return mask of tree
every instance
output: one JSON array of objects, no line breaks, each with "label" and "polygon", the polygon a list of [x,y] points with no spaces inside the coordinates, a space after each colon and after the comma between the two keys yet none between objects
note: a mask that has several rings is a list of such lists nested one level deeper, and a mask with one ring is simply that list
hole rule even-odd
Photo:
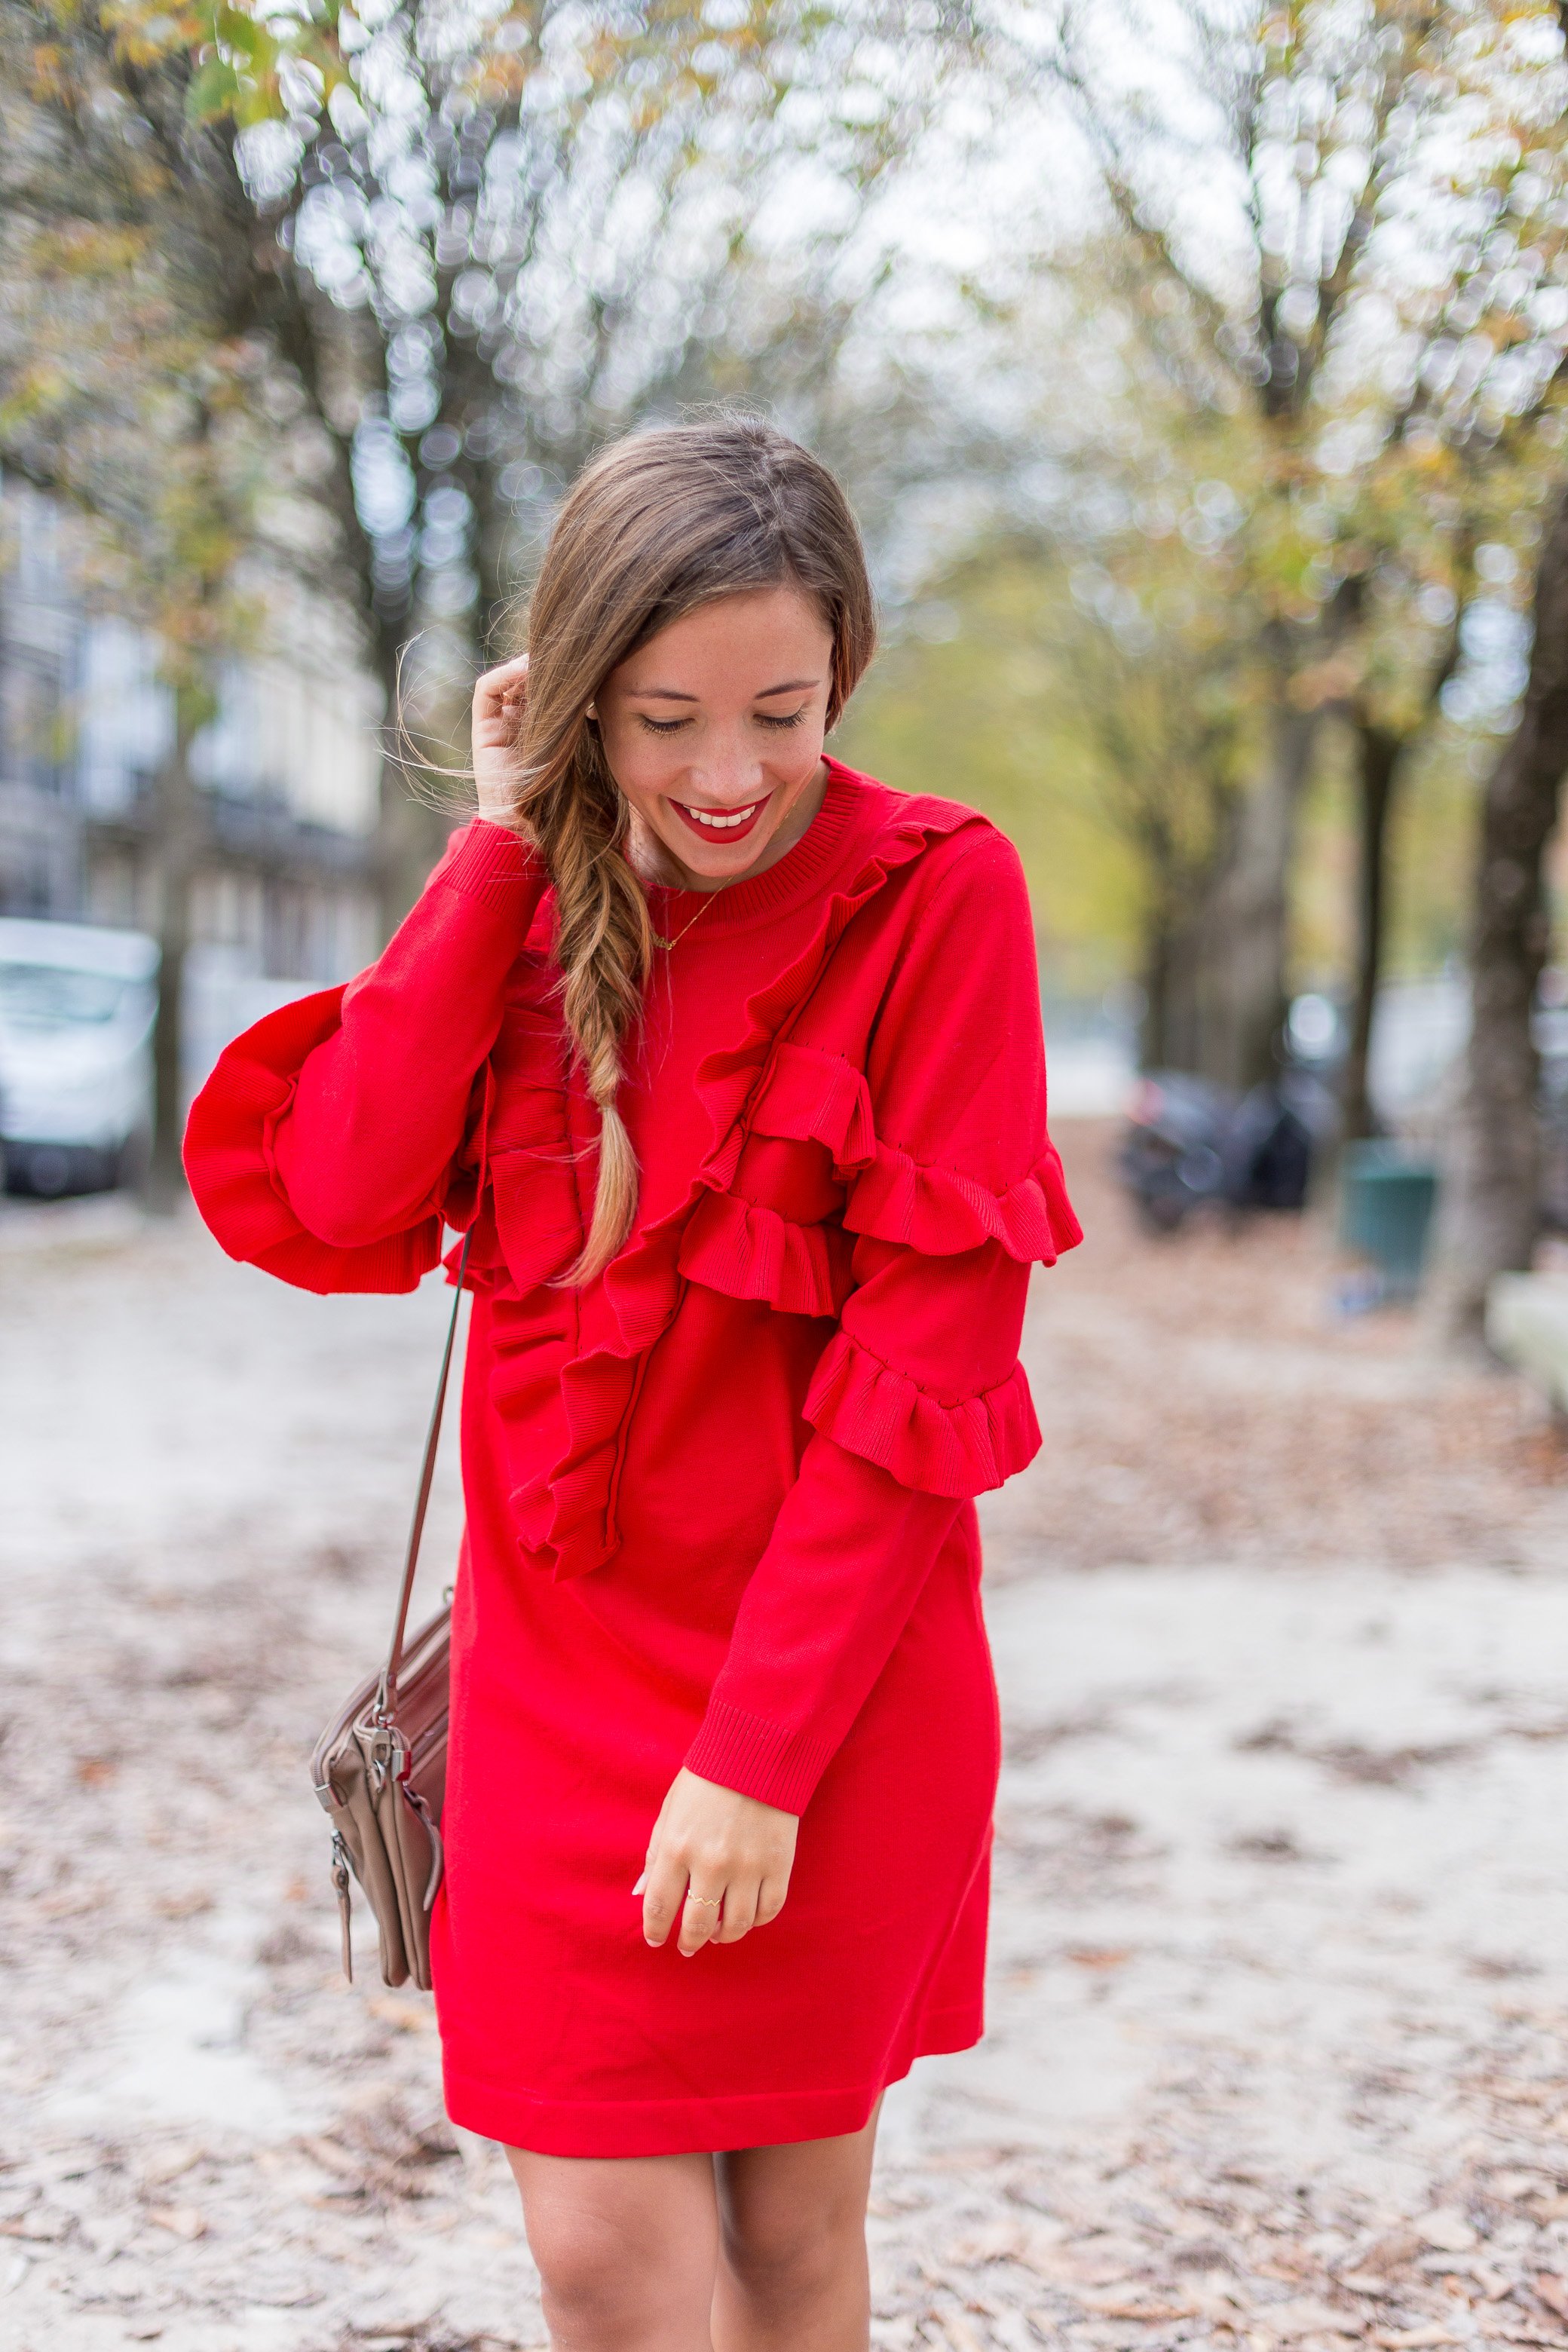
[{"label": "tree", "polygon": [[[715,385],[819,376],[853,310],[826,289],[869,192],[912,136],[935,58],[962,17],[934,11],[929,35],[893,53],[873,7],[854,25],[762,0],[697,8],[658,0],[584,10],[539,0],[486,18],[416,0],[379,16],[273,16],[243,6],[182,14],[139,0],[0,0],[7,293],[0,304],[0,458],[101,524],[120,553],[120,591],[167,644],[186,747],[204,692],[190,650],[222,644],[239,573],[295,580],[352,609],[391,715],[409,688],[426,715],[490,649],[549,505],[597,442],[647,411]],[[768,272],[746,232],[805,161],[847,201],[794,271],[813,303],[792,314],[764,298]],[[241,504],[206,509],[190,562],[146,518],[190,507],[187,455],[216,386],[226,399],[230,438],[262,457]],[[417,892],[448,821],[416,798],[390,731],[383,776],[378,878],[388,929]],[[198,803],[181,754],[158,800],[168,992],[177,983]],[[179,1118],[161,1102],[161,1173],[171,1171]],[[160,1070],[175,1068],[174,1005],[161,1024]],[[819,349],[802,357],[801,316],[819,332]]]},{"label": "tree", "polygon": [[266,443],[253,414],[256,354],[222,332],[200,274],[164,230],[169,179],[159,158],[129,146],[68,212],[26,200],[55,184],[63,159],[37,97],[58,94],[50,55],[15,45],[16,17],[0,15],[0,128],[5,132],[5,223],[0,249],[0,446],[12,470],[54,495],[89,530],[77,533],[78,571],[87,597],[138,616],[154,635],[172,709],[171,740],[153,783],[153,886],[161,960],[154,1040],[154,1136],[146,1184],[153,1205],[168,1209],[182,1192],[182,982],[191,930],[191,887],[205,842],[202,800],[190,775],[191,744],[216,708],[216,663],[254,636],[258,610],[243,570],[265,476]]},{"label": "tree", "polygon": [[1201,933],[1205,890],[1247,773],[1258,712],[1237,645],[1237,602],[1224,593],[1223,568],[1192,564],[1174,514],[1146,513],[1156,537],[1100,545],[1095,557],[1033,533],[987,538],[957,564],[929,579],[851,713],[849,756],[911,788],[973,800],[1014,835],[1029,876],[1047,992],[1087,999],[1135,974],[1144,995],[1140,1055],[1145,1066],[1192,1066],[1193,1025],[1203,1019]]},{"label": "tree", "polygon": [[[1088,134],[1112,215],[1158,297],[1142,310],[1154,341],[1192,382],[1195,401],[1245,418],[1261,457],[1247,527],[1257,616],[1255,654],[1268,682],[1267,748],[1237,812],[1212,900],[1209,932],[1215,950],[1207,1061],[1211,1075],[1242,1085],[1269,1074],[1285,1004],[1289,881],[1300,805],[1324,709],[1310,678],[1342,647],[1348,616],[1315,446],[1327,420],[1316,404],[1377,217],[1377,196],[1404,147],[1419,47],[1432,12],[1385,0],[1349,8],[1310,0],[1237,14],[1193,0],[1180,12],[1186,47],[1175,68],[1190,76],[1186,94],[1212,110],[1197,138],[1155,128],[1148,91],[1112,79],[1103,17],[1069,8],[1052,67]],[[1228,209],[1225,235],[1202,230],[1182,198],[1198,150]],[[1162,45],[1141,26],[1149,54]]]},{"label": "tree", "polygon": [[[515,593],[531,536],[591,448],[637,416],[726,377],[766,380],[771,350],[746,264],[749,223],[805,161],[847,201],[816,247],[845,245],[866,194],[909,143],[935,56],[959,19],[937,11],[930,35],[890,53],[873,7],[855,26],[764,0],[705,10],[654,0],[587,11],[540,0],[486,19],[416,0],[368,22],[344,11],[321,24],[226,8],[211,19],[153,7],[3,0],[5,36],[47,167],[11,176],[10,203],[63,236],[108,223],[154,239],[223,343],[256,347],[264,412],[288,463],[287,493],[266,503],[270,557],[350,603],[391,711],[406,682],[408,646],[427,638],[415,686],[482,659]],[[384,782],[382,880],[386,920],[395,919],[423,879],[434,837],[390,743]]]},{"label": "tree", "polygon": [[1568,756],[1568,492],[1558,495],[1542,544],[1533,583],[1533,642],[1519,720],[1489,777],[1482,805],[1470,959],[1473,1012],[1461,1097],[1447,1156],[1433,1286],[1436,1318],[1449,1336],[1466,1340],[1479,1336],[1490,1279],[1499,1273],[1529,1268],[1540,1226],[1539,1058],[1531,1026],[1537,987],[1552,940],[1543,862],[1558,821]]},{"label": "tree", "polygon": [[1460,710],[1468,633],[1497,593],[1477,572],[1478,557],[1494,564],[1531,530],[1553,478],[1568,338],[1568,289],[1563,273],[1564,205],[1563,10],[1477,2],[1436,13],[1424,31],[1418,63],[1430,94],[1409,127],[1398,172],[1382,193],[1380,232],[1370,241],[1347,313],[1348,334],[1329,392],[1337,431],[1361,435],[1364,455],[1339,492],[1341,561],[1361,578],[1358,625],[1344,662],[1350,689],[1335,706],[1354,732],[1360,806],[1359,947],[1345,1107],[1351,1134],[1372,1131],[1365,1066],[1381,964],[1389,826],[1419,751],[1441,712]]}]

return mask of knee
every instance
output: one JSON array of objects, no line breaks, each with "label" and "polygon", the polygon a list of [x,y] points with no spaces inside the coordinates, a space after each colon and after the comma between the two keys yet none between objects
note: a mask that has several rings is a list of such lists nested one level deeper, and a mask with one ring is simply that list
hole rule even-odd
[{"label": "knee", "polygon": [[544,2307],[553,2340],[573,2352],[614,2352],[615,2347],[636,2343],[646,2314],[647,2279],[629,2255],[623,2234],[588,2214],[549,2211],[528,2214],[528,2243],[541,2278]]},{"label": "knee", "polygon": [[841,2210],[837,2203],[804,2202],[796,2207],[771,2201],[763,2207],[731,2209],[723,2216],[723,2249],[727,2267],[749,2299],[767,2305],[781,2301],[795,2307],[841,2283],[847,2270],[865,2262],[862,2209],[847,2200]]}]

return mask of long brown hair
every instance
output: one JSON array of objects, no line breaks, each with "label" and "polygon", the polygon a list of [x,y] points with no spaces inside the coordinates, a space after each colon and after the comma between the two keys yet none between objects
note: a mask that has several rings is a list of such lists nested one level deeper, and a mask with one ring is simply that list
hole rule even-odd
[{"label": "long brown hair", "polygon": [[609,673],[657,634],[701,604],[731,594],[793,583],[816,601],[834,638],[827,724],[832,727],[869,660],[875,642],[874,607],[859,534],[844,493],[830,471],[806,450],[762,421],[729,418],[636,434],[610,446],[581,475],[557,517],[530,604],[527,634],[530,665],[513,811],[517,825],[538,845],[553,879],[563,1013],[601,1120],[595,1204],[584,1252],[566,1280],[582,1284],[599,1273],[625,1241],[636,1214],[637,1160],[616,1106],[623,1038],[637,1015],[654,941],[646,897],[624,850],[629,810],[612,776],[586,709]]}]

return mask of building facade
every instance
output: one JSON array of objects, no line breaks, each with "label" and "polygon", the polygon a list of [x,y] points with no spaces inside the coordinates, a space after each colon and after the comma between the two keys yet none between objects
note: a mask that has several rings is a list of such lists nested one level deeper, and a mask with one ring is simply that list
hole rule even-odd
[{"label": "building facade", "polygon": [[[238,979],[322,984],[346,978],[374,956],[378,943],[374,859],[381,752],[379,697],[317,614],[282,611],[267,654],[223,665],[216,716],[193,744],[192,770],[204,793],[205,847],[193,894],[193,936],[201,962]],[[157,929],[153,784],[172,741],[172,698],[159,681],[155,642],[130,622],[89,608],[71,583],[61,518],[43,497],[0,485],[0,912]]]}]

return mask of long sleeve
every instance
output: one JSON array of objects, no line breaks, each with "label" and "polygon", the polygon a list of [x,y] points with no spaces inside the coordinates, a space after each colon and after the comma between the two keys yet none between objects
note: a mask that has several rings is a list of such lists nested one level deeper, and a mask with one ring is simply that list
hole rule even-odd
[{"label": "long sleeve", "polygon": [[779,1517],[772,1541],[743,1595],[728,1655],[686,1763],[698,1775],[789,1811],[801,1812],[888,1661],[962,1506],[957,1500],[910,1491],[876,1465],[815,1434]]},{"label": "long sleeve", "polygon": [[454,1165],[482,1102],[483,1070],[500,1027],[506,985],[544,886],[537,861],[511,833],[479,820],[457,835],[417,902],[375,964],[347,986],[284,1006],[230,1045],[193,1107],[184,1146],[188,1176],[205,1220],[228,1253],[312,1289],[411,1288],[437,1256],[443,1219],[464,1221],[453,1183]]},{"label": "long sleeve", "polygon": [[966,1497],[996,1486],[1032,1457],[1040,1441],[1017,1352],[1031,1262],[1048,1262],[1080,1238],[1046,1131],[1044,1062],[1032,927],[1018,861],[1001,836],[985,832],[953,858],[908,941],[876,1026],[866,1065],[876,1138],[849,1189],[844,1223],[855,1234],[852,1290],[805,1402],[815,1432],[739,1611],[731,1646],[687,1763],[693,1771],[789,1811],[800,1812],[883,1669]]}]

